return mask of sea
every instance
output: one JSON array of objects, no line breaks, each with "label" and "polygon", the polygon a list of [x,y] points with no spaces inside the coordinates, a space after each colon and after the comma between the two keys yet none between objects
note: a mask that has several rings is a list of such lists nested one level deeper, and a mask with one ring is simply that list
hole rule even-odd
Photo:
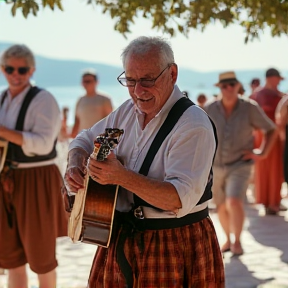
[{"label": "sea", "polygon": [[[75,111],[75,107],[78,100],[81,96],[85,95],[85,91],[81,85],[69,86],[58,86],[44,87],[40,85],[40,86],[53,94],[57,101],[61,110],[65,107],[69,109],[67,122],[68,126],[72,126],[74,123]],[[130,98],[127,88],[120,85],[121,84],[111,85],[101,85],[101,82],[97,88],[97,91],[107,94],[111,99],[114,110],[120,106],[123,102]],[[178,84],[179,88],[183,91],[187,91],[190,99],[195,102],[197,97],[200,93],[204,93],[208,99],[219,92],[217,88],[209,88],[200,86],[196,87],[189,86],[179,83]],[[0,92],[8,87],[0,85]]]},{"label": "sea", "polygon": [[[53,94],[57,101],[61,110],[65,107],[69,108],[67,123],[70,128],[74,123],[75,111],[75,107],[78,99],[85,94],[85,92],[81,85],[76,86],[62,86],[42,87],[44,88]],[[123,102],[130,98],[127,88],[117,84],[115,85],[101,85],[101,82],[97,88],[97,91],[105,93],[111,98],[112,104],[114,109],[118,108]],[[213,95],[218,94],[220,90],[216,87],[204,86],[188,86],[184,84],[178,83],[179,88],[183,91],[187,91],[189,97],[192,101],[196,103],[196,98],[200,93],[204,93],[207,97],[209,99],[213,98]],[[285,89],[279,89],[282,91],[288,91],[288,87],[279,87]],[[3,91],[6,87],[0,86],[0,91]],[[249,97],[249,87],[245,87]]]},{"label": "sea", "polygon": [[[79,98],[85,94],[84,89],[80,86],[57,86],[53,87],[46,87],[47,90],[52,93],[58,102],[61,110],[65,107],[69,109],[67,122],[68,126],[73,125],[74,121],[75,109],[76,103]],[[107,86],[103,85],[99,85],[97,89],[99,92],[103,92],[107,94],[111,98],[112,104],[114,109],[118,108],[123,102],[130,98],[128,91],[128,89],[120,85],[111,85]],[[217,93],[217,90],[210,89],[197,87],[188,89],[184,87],[183,91],[187,91],[190,99],[195,102],[197,97],[200,93],[204,93],[208,98],[213,97],[213,94]]]}]

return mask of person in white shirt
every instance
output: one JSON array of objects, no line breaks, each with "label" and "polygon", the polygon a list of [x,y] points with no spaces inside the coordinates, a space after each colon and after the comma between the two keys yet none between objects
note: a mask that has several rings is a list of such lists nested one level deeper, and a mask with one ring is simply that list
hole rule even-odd
[{"label": "person in white shirt", "polygon": [[29,48],[24,45],[13,45],[3,52],[0,60],[1,68],[9,87],[1,94],[0,103],[0,137],[8,142],[8,149],[4,167],[0,177],[0,267],[8,269],[8,288],[28,287],[26,269],[25,265],[29,263],[31,270],[38,274],[39,283],[40,287],[55,288],[56,284],[56,271],[57,263],[55,254],[56,244],[56,237],[67,235],[67,219],[62,200],[61,189],[63,185],[63,180],[58,168],[55,164],[56,154],[55,146],[61,123],[59,107],[54,97],[49,92],[30,85],[30,78],[35,70],[35,62],[33,54]]},{"label": "person in white shirt", "polygon": [[[73,194],[83,187],[83,178],[85,174],[87,159],[89,158],[87,169],[91,178],[103,185],[112,184],[121,186],[117,199],[114,226],[109,248],[98,247],[89,278],[89,287],[123,288],[130,287],[154,288],[159,287],[183,287],[224,288],[224,274],[223,261],[214,227],[208,215],[207,203],[211,196],[206,184],[211,182],[211,169],[216,143],[212,125],[206,113],[196,105],[189,106],[164,140],[150,166],[148,173],[144,173],[141,166],[153,140],[172,108],[183,100],[190,102],[175,84],[178,76],[178,70],[171,47],[165,40],[157,37],[138,37],[127,46],[122,54],[123,65],[125,70],[117,79],[124,86],[128,88],[131,99],[126,101],[117,109],[91,128],[80,133],[71,143],[69,149],[67,170],[64,179],[69,195]],[[89,157],[93,150],[95,138],[109,127],[123,129],[124,134],[119,144],[104,161],[96,161]],[[132,228],[129,223],[134,223]]]}]

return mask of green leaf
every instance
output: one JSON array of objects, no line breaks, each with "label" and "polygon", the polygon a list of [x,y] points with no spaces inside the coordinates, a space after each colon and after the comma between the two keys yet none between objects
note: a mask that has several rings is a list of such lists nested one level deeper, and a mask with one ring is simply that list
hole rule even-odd
[{"label": "green leaf", "polygon": [[[102,13],[110,15],[115,24],[114,29],[126,37],[126,33],[130,32],[130,27],[137,18],[145,18],[150,21],[152,29],[156,29],[175,37],[177,32],[187,36],[191,28],[204,31],[207,26],[215,23],[216,21],[227,27],[234,23],[242,27],[246,32],[246,36],[244,40],[246,43],[259,37],[258,31],[262,30],[266,27],[270,27],[271,35],[275,37],[285,34],[288,35],[288,0],[184,0],[117,0],[85,0],[88,5],[96,5],[102,8]],[[22,13],[25,18],[31,13],[36,16],[39,10],[39,6],[36,2],[40,0],[5,0],[6,5],[11,5],[11,12],[14,17],[18,8],[22,8]],[[56,7],[63,11],[62,0],[42,0],[42,8],[49,7],[52,11]]]}]

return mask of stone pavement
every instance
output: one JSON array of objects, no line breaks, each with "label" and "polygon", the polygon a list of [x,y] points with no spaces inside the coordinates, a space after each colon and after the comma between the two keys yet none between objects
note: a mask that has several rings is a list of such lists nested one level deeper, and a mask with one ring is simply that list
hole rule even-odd
[{"label": "stone pavement", "polygon": [[[224,258],[226,274],[226,288],[288,288],[288,212],[281,212],[279,216],[259,216],[259,206],[250,204],[246,204],[246,213],[247,217],[242,237],[244,251],[244,255],[237,257],[233,257],[230,252],[224,254]],[[82,288],[86,287],[90,266],[96,250],[96,246],[81,243],[77,244],[72,244],[69,238],[59,238],[57,244],[57,256],[59,264],[57,269],[58,281],[57,288]],[[218,221],[217,214],[211,212],[211,217],[214,223],[221,244],[225,241],[223,232]],[[29,279],[29,288],[37,288],[37,276],[28,269]],[[0,275],[0,288],[7,288],[7,275]],[[288,207],[288,198],[281,202]]]},{"label": "stone pavement", "polygon": [[[242,243],[244,251],[243,255],[239,257],[233,257],[230,251],[224,254],[226,281],[226,288],[288,288],[288,212],[280,212],[280,216],[259,216],[259,206],[246,204],[246,219],[242,236]],[[211,214],[212,218],[214,222],[220,244],[226,242],[216,214]]]}]

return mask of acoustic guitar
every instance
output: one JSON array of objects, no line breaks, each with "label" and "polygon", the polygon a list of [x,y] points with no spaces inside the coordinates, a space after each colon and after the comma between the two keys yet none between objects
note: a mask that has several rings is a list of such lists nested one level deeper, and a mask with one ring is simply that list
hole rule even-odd
[{"label": "acoustic guitar", "polygon": [[[119,185],[102,185],[93,180],[87,173],[84,180],[84,188],[79,190],[75,197],[73,208],[70,215],[68,226],[68,235],[74,243],[80,241],[86,243],[102,246],[108,248],[110,241],[112,231],[114,215]],[[103,161],[107,157],[111,150],[117,146],[124,131],[122,129],[112,128],[106,128],[104,133],[98,136],[94,142],[94,152],[89,156],[99,161]]]}]

